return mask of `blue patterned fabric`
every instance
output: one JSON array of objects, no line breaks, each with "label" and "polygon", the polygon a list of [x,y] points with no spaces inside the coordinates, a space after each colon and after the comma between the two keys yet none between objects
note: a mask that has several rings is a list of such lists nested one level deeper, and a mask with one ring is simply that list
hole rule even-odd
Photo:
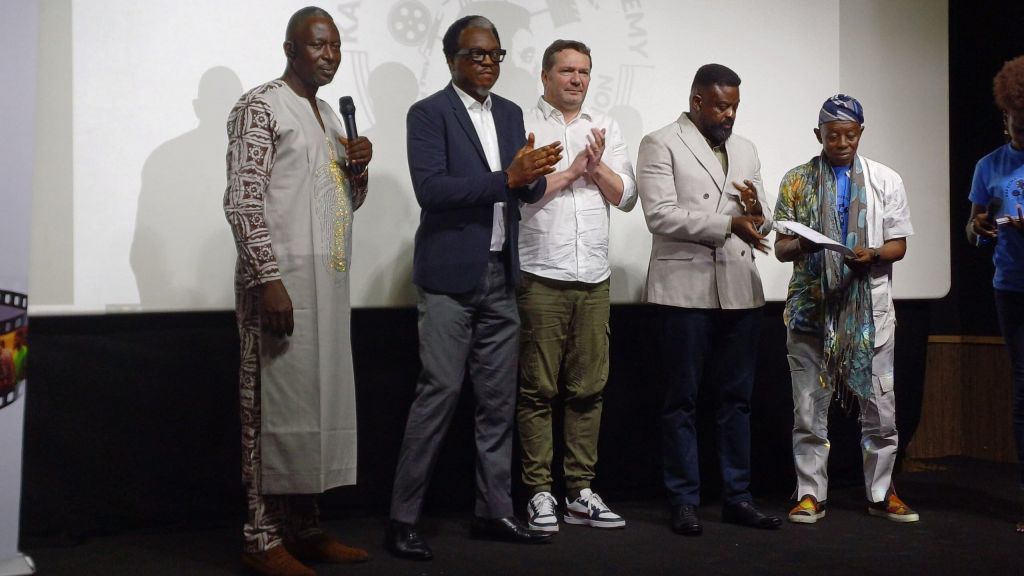
[{"label": "blue patterned fabric", "polygon": [[[823,251],[822,293],[825,302],[824,361],[824,375],[828,383],[835,387],[845,386],[859,397],[866,398],[872,394],[871,370],[874,352],[874,327],[870,275],[856,273],[847,266],[842,255],[833,251]],[[867,192],[862,163],[856,156],[849,175],[849,214],[854,216],[847,233],[843,234],[838,211],[835,172],[826,168],[828,161],[823,152],[818,160],[820,164],[818,184],[822,233],[833,239],[844,243],[850,249],[867,248]]]},{"label": "blue patterned fabric", "polygon": [[825,101],[819,113],[818,126],[826,123],[836,121],[854,121],[860,124],[864,124],[864,113],[863,108],[859,101],[852,97],[842,94],[836,94]]},{"label": "blue patterned fabric", "polygon": [[849,214],[850,200],[850,182],[849,177],[850,167],[845,166],[839,167],[832,167],[836,180],[836,188],[837,192],[836,207],[839,215],[842,232],[841,238],[845,239],[848,235]]},{"label": "blue patterned fabric", "polygon": [[[875,336],[869,275],[854,275],[837,252],[823,250],[796,260],[788,290],[784,317],[788,328],[795,331],[823,335],[825,347],[821,377],[823,386],[848,389],[862,398],[871,395],[871,368]],[[843,168],[849,172],[847,211],[854,215],[845,234],[841,230],[838,207],[836,175],[823,153],[807,163],[792,169],[784,176],[774,214],[777,220],[792,220],[802,223],[851,248],[867,247],[867,192],[863,166],[858,156],[851,167]]]}]

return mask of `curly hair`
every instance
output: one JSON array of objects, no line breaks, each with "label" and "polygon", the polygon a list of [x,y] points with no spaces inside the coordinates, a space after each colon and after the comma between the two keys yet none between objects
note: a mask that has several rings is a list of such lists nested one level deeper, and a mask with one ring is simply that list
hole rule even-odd
[{"label": "curly hair", "polygon": [[993,89],[996,105],[1004,111],[1024,113],[1024,55],[1006,61],[993,80]]}]

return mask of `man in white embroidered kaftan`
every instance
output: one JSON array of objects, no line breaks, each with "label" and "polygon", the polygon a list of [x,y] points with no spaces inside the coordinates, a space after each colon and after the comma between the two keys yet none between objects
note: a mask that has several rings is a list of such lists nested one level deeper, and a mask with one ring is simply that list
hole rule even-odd
[{"label": "man in white embroidered kaftan", "polygon": [[347,140],[338,117],[315,92],[333,79],[341,60],[339,32],[328,12],[312,7],[297,11],[289,21],[284,48],[288,63],[284,76],[250,90],[239,99],[228,119],[227,187],[223,205],[239,251],[236,272],[236,310],[241,342],[240,391],[243,459],[242,474],[249,509],[244,529],[243,564],[263,575],[314,575],[303,562],[349,562],[366,560],[367,552],[338,543],[320,530],[315,495],[334,487],[356,483],[356,411],[350,343],[349,274],[352,216],[366,197],[372,146],[366,138]]}]

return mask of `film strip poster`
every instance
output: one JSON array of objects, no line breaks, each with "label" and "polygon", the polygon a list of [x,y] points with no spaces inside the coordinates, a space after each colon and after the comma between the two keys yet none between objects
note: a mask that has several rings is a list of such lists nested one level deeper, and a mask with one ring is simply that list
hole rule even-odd
[{"label": "film strip poster", "polygon": [[28,360],[28,323],[27,308],[28,298],[25,294],[0,289],[0,410],[14,403],[22,396],[24,384],[27,378]]}]

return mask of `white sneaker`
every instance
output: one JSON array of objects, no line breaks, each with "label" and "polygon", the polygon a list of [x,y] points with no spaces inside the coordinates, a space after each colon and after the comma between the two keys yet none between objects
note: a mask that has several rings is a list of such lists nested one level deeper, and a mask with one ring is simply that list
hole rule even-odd
[{"label": "white sneaker", "polygon": [[556,532],[559,530],[556,510],[556,500],[550,492],[539,492],[533,496],[529,502],[527,510],[528,524],[528,528],[533,531]]},{"label": "white sneaker", "polygon": [[564,516],[564,522],[571,524],[588,525],[592,527],[603,528],[619,528],[625,526],[625,520],[620,516],[612,512],[599,496],[588,488],[581,491],[579,498],[572,502],[567,502],[566,512]]}]

